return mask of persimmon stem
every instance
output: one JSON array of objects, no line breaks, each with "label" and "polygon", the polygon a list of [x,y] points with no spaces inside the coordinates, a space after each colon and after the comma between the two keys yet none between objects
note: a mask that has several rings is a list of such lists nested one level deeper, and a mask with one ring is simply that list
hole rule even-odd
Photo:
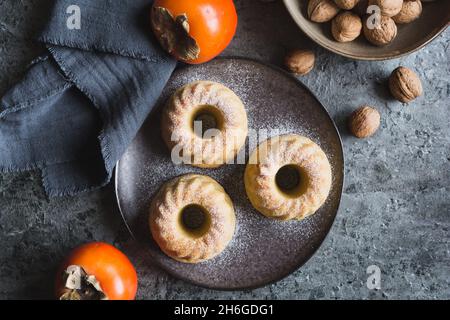
[{"label": "persimmon stem", "polygon": [[81,266],[72,265],[67,268],[62,275],[63,277],[64,288],[63,293],[60,297],[60,300],[108,300],[108,298],[103,291],[100,284],[96,278],[92,275],[88,275],[85,271]]},{"label": "persimmon stem", "polygon": [[155,35],[163,48],[169,53],[179,60],[184,61],[191,61],[197,59],[200,54],[200,49],[195,39],[190,36],[189,33],[190,27],[187,15],[185,13],[174,18],[172,14],[168,9],[161,7],[152,7],[152,27]]}]

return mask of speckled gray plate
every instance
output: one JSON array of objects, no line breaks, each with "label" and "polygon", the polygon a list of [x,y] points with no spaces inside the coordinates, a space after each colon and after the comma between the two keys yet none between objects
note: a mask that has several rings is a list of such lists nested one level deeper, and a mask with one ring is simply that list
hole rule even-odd
[{"label": "speckled gray plate", "polygon": [[[217,59],[205,65],[185,67],[176,71],[164,91],[157,109],[148,119],[116,168],[116,189],[119,206],[125,221],[132,234],[143,246],[142,254],[150,254],[153,261],[174,276],[203,287],[225,290],[234,290],[260,287],[282,279],[303,265],[319,247],[330,230],[339,206],[344,178],[344,161],[341,141],[335,125],[322,105],[298,80],[283,71],[257,62],[244,59]],[[302,222],[281,222],[267,219],[253,209],[247,198],[243,181],[245,165],[230,165],[214,170],[197,169],[190,166],[175,166],[171,161],[170,154],[160,137],[160,114],[165,102],[178,87],[195,80],[209,80],[223,83],[238,94],[246,106],[249,117],[249,126],[253,129],[268,129],[270,135],[286,133],[297,133],[309,137],[318,143],[328,155],[333,169],[333,184],[331,193],[325,205],[313,216]],[[191,172],[208,175],[220,182],[234,202],[237,218],[237,227],[234,239],[224,252],[213,260],[194,265],[180,263],[165,256],[152,239],[147,222],[149,205],[157,190],[169,179]],[[246,148],[247,158],[250,151]]]}]

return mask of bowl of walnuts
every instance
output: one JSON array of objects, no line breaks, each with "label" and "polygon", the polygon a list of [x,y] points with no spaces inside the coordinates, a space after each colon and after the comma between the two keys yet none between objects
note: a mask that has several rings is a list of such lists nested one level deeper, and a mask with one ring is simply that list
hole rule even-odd
[{"label": "bowl of walnuts", "polygon": [[306,35],[323,47],[333,52],[353,59],[366,60],[383,60],[397,58],[411,53],[423,47],[430,42],[446,29],[450,21],[450,0],[284,0],[286,6],[293,18]]}]

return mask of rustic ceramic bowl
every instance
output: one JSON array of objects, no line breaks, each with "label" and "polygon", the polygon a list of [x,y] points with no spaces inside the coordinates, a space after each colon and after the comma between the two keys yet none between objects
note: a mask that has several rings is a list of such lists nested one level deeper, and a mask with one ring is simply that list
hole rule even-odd
[{"label": "rustic ceramic bowl", "polygon": [[334,40],[331,33],[331,22],[318,24],[308,19],[307,10],[308,0],[284,0],[285,5],[295,21],[305,34],[318,44],[327,49],[338,54],[349,58],[361,60],[384,60],[397,58],[411,53],[424,47],[445,30],[449,23],[450,19],[450,1],[446,0],[438,0],[431,2],[427,2],[423,1],[423,12],[420,18],[411,23],[403,25],[398,25],[398,35],[390,45],[382,47],[377,47],[369,43],[362,35],[353,42],[345,43],[340,43]]}]

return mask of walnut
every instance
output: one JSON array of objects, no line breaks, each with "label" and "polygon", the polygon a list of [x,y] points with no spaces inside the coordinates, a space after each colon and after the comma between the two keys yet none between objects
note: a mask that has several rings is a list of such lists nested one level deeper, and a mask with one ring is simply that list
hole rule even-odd
[{"label": "walnut", "polygon": [[309,73],[314,67],[315,63],[315,55],[313,51],[307,50],[296,49],[288,53],[285,59],[285,64],[288,69],[292,72],[298,75],[305,75]]},{"label": "walnut", "polygon": [[379,21],[373,25],[370,17],[365,20],[363,27],[364,34],[367,40],[373,44],[377,46],[381,46],[386,45],[393,41],[397,34],[397,27],[393,19],[385,16],[381,16]]},{"label": "walnut", "polygon": [[369,5],[375,5],[379,7],[381,11],[381,15],[389,17],[392,17],[396,15],[401,11],[403,3],[403,0],[369,0]]},{"label": "walnut", "polygon": [[374,135],[380,126],[381,117],[378,111],[372,107],[368,106],[363,106],[354,111],[349,120],[349,129],[353,135],[359,138],[366,138]]},{"label": "walnut", "polygon": [[336,5],[332,0],[310,0],[308,6],[308,15],[311,21],[320,23],[329,21],[335,17],[339,11],[339,9]]},{"label": "walnut", "polygon": [[389,87],[392,94],[396,99],[404,103],[408,103],[414,100],[423,94],[423,90],[420,78],[417,75],[414,71],[405,67],[399,67],[393,71],[389,79]]},{"label": "walnut", "polygon": [[334,1],[338,7],[345,10],[349,10],[354,8],[358,3],[361,0],[334,0]]},{"label": "walnut", "polygon": [[404,1],[401,11],[396,15],[392,19],[398,24],[404,24],[409,23],[419,18],[422,12],[422,4],[420,0],[412,0],[408,1]]},{"label": "walnut", "polygon": [[361,33],[362,27],[362,22],[359,16],[349,11],[347,11],[340,14],[333,19],[332,24],[332,34],[336,41],[341,42],[347,42],[352,41],[358,37]]}]

